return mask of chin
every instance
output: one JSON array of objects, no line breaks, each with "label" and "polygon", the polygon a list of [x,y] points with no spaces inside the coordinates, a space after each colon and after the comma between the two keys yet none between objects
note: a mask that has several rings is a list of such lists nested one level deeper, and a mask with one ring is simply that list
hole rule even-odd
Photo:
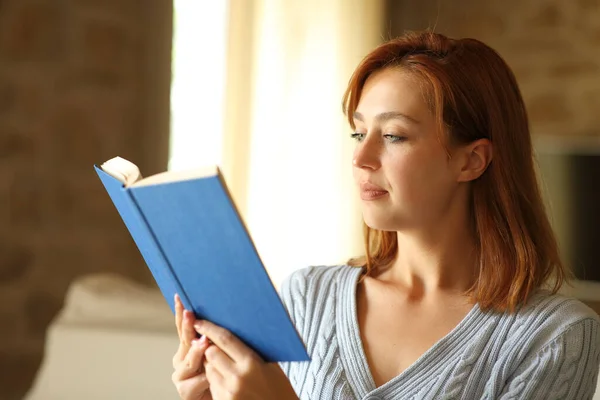
[{"label": "chin", "polygon": [[378,216],[363,214],[363,220],[366,225],[370,228],[375,230],[384,231],[400,231],[402,224],[395,220],[391,219],[388,217]]}]

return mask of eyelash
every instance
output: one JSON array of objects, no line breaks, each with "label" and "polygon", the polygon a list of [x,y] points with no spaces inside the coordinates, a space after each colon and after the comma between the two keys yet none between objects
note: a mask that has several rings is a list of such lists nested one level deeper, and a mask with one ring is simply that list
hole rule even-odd
[{"label": "eyelash", "polygon": [[[396,143],[405,141],[407,138],[403,136],[394,135],[390,134],[386,134],[382,136],[387,139],[392,143]],[[350,135],[352,139],[353,139],[358,142],[362,142],[364,139],[365,134],[356,132]]]}]

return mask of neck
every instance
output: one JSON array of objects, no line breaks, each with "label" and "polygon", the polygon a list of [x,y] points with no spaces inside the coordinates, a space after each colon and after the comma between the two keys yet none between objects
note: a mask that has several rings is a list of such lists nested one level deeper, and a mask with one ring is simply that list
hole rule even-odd
[{"label": "neck", "polygon": [[431,293],[441,292],[464,293],[473,285],[477,272],[475,239],[470,227],[467,209],[460,212],[451,212],[439,219],[430,227],[417,232],[413,231],[408,232],[402,231],[397,232],[398,250],[395,258],[391,265],[380,274],[378,278],[391,284],[401,287],[411,293],[422,296]]}]

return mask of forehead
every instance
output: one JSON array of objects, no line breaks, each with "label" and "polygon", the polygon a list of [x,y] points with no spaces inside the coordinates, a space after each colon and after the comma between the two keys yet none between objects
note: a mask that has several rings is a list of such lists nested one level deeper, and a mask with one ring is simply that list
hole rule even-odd
[{"label": "forehead", "polygon": [[425,91],[423,83],[418,77],[411,73],[398,68],[386,68],[372,74],[366,81],[363,87],[356,111],[367,118],[372,117],[378,114],[389,112],[399,112],[410,116],[418,120],[422,120],[427,117],[431,118],[431,114],[429,109],[425,100]]}]

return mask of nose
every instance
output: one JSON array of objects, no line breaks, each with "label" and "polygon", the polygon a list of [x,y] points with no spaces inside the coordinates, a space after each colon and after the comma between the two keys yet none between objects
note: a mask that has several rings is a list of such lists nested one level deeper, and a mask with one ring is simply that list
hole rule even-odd
[{"label": "nose", "polygon": [[354,152],[353,163],[354,167],[365,169],[378,170],[381,165],[380,157],[381,153],[381,147],[377,140],[376,135],[371,134],[367,134],[362,142],[358,143]]}]

